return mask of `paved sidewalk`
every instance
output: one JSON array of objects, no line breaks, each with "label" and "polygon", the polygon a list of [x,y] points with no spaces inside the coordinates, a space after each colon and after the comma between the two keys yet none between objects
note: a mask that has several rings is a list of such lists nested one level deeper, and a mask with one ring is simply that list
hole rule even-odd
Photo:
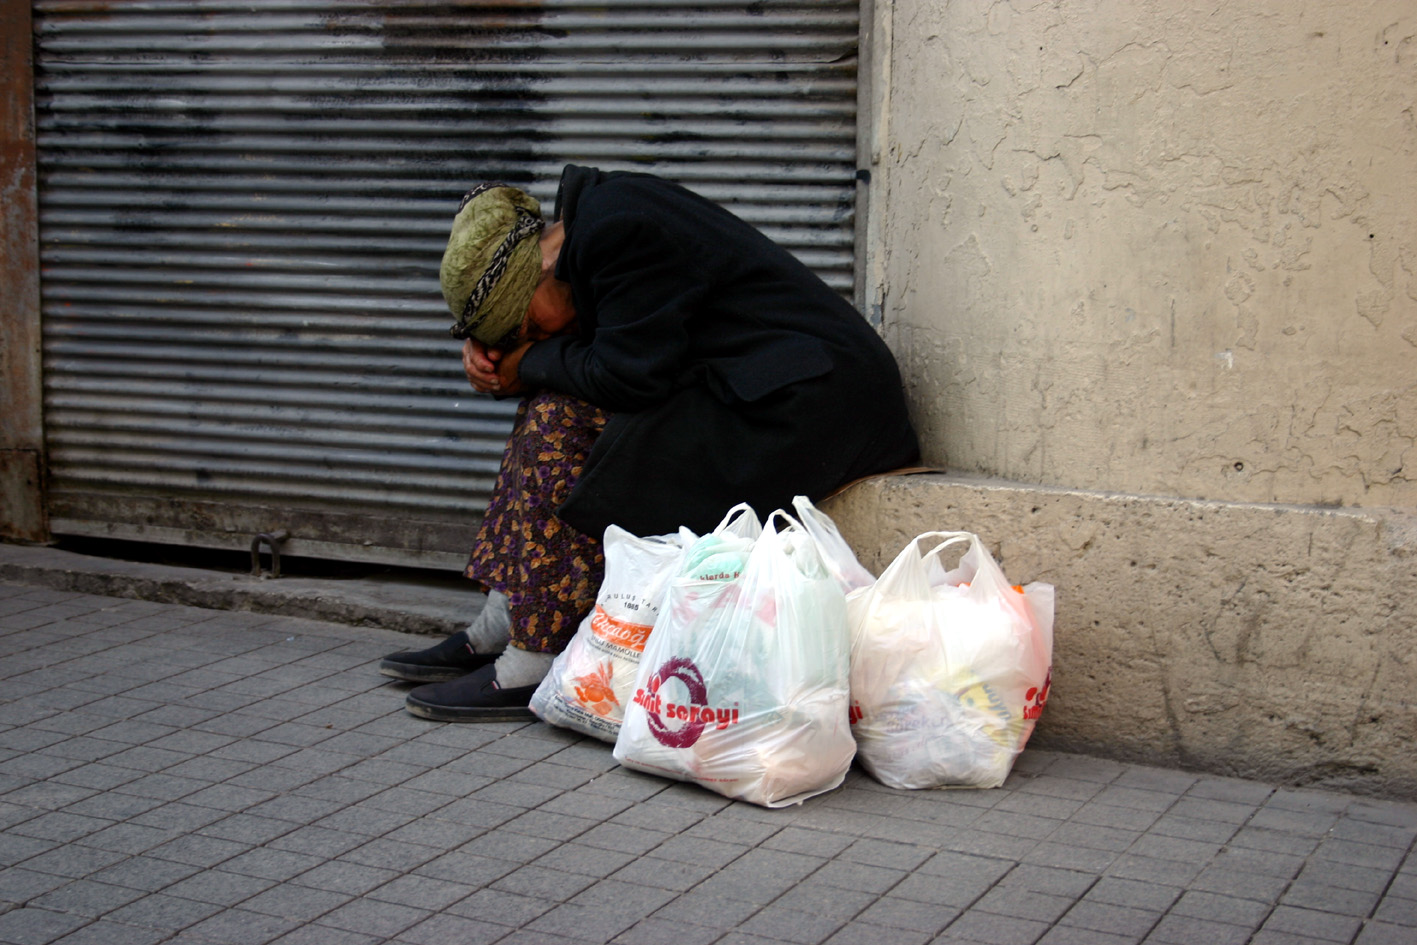
[{"label": "paved sidewalk", "polygon": [[889,790],[856,771],[844,787],[794,808],[770,811],[616,767],[607,745],[536,724],[443,725],[417,720],[402,710],[403,687],[376,675],[375,660],[410,641],[403,634],[278,616],[216,610],[0,584],[0,943],[138,943],[479,945],[483,943],[819,943],[1084,943],[1417,943],[1417,806],[1040,752],[1026,751],[1005,788],[989,791],[909,792]]}]

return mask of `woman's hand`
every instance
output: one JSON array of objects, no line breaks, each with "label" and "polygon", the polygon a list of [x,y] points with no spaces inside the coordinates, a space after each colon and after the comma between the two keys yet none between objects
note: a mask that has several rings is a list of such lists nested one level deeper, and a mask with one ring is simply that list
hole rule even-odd
[{"label": "woman's hand", "polygon": [[489,347],[474,339],[466,339],[462,353],[464,370],[472,387],[479,392],[497,395],[519,395],[527,389],[519,377],[518,369],[522,356],[532,343],[528,342],[506,351]]},{"label": "woman's hand", "polygon": [[498,387],[498,393],[505,395],[519,395],[526,392],[527,388],[523,383],[519,375],[519,366],[525,352],[532,346],[533,342],[525,342],[501,354],[496,367]]},{"label": "woman's hand", "polygon": [[496,349],[490,349],[481,342],[474,339],[466,339],[462,351],[462,359],[465,372],[472,387],[480,393],[499,393],[498,362],[502,357],[502,352]]}]

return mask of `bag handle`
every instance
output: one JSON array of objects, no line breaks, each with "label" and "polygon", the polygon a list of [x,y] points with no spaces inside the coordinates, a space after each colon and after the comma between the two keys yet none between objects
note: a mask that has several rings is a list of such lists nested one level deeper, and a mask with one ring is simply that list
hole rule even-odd
[{"label": "bag handle", "polygon": [[959,531],[928,531],[916,536],[913,543],[918,551],[918,544],[922,539],[939,537],[945,539],[920,556],[920,560],[924,561],[938,554],[946,548],[960,542],[966,542],[973,543],[978,541],[978,537],[974,533]]},{"label": "bag handle", "polygon": [[[739,535],[745,538],[754,539],[761,531],[761,524],[753,507],[748,502],[740,502],[729,509],[712,533],[720,533],[726,532]],[[734,527],[741,523],[742,527]]]}]

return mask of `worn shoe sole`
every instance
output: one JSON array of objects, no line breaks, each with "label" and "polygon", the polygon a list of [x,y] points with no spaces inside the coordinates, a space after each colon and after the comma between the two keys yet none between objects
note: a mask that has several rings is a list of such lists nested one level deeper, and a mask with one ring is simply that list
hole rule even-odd
[{"label": "worn shoe sole", "polygon": [[434,666],[396,661],[386,658],[379,663],[378,673],[392,678],[410,682],[427,683],[445,682],[457,679],[471,671],[467,668]]},{"label": "worn shoe sole", "polygon": [[527,706],[490,706],[468,707],[438,705],[425,702],[410,695],[406,699],[406,708],[411,714],[434,721],[453,722],[484,722],[526,720],[535,719],[534,715]]}]

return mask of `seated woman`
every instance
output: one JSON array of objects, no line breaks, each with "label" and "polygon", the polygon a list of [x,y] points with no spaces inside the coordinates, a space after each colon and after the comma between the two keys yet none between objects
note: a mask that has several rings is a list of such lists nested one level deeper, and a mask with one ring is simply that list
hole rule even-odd
[{"label": "seated woman", "polygon": [[470,382],[479,392],[523,398],[466,575],[489,589],[488,605],[470,627],[429,650],[396,652],[381,663],[381,673],[424,684],[407,694],[408,710],[433,720],[472,721],[529,717],[529,697],[594,603],[603,568],[600,538],[612,522],[639,536],[712,529],[731,506],[746,501],[763,517],[801,493],[816,500],[853,479],[914,463],[919,453],[892,353],[859,313],[796,258],[727,210],[677,185],[650,175],[569,165],[563,170],[553,224],[544,224],[537,202],[517,188],[487,183],[469,192],[455,217],[440,275]]}]

